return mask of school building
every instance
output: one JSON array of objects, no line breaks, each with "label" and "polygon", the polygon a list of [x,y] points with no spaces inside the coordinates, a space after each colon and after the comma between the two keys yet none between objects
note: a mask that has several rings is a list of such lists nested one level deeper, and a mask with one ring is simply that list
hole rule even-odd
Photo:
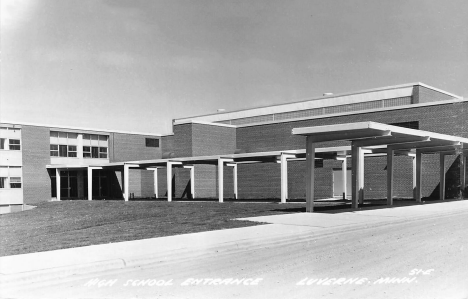
[{"label": "school building", "polygon": [[130,132],[118,132],[73,128],[61,128],[36,124],[0,124],[0,210],[4,212],[21,210],[23,206],[49,200],[78,200],[158,198],[170,201],[175,198],[185,198],[191,200],[212,198],[238,200],[279,199],[283,202],[307,199],[309,210],[313,210],[313,199],[337,197],[352,198],[355,206],[364,199],[386,199],[390,205],[393,198],[456,198],[466,193],[466,158],[468,147],[468,101],[456,95],[419,82],[342,94],[326,94],[322,97],[276,105],[183,118],[173,119],[173,134],[165,135]]}]

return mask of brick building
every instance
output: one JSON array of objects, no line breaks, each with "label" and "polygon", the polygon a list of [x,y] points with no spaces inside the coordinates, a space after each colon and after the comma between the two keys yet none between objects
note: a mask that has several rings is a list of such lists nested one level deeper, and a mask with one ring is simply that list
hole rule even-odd
[{"label": "brick building", "polygon": [[[122,198],[124,164],[133,161],[159,160],[275,151],[298,150],[305,148],[305,137],[291,134],[293,128],[371,121],[468,138],[468,100],[422,83],[413,83],[351,93],[332,95],[277,105],[177,119],[173,120],[173,134],[164,136],[145,134],[110,132],[21,124],[1,124],[0,193],[0,205],[4,209],[19,208],[24,204],[50,200],[58,195],[54,190],[61,190],[60,199],[82,199],[88,197],[87,184],[92,182],[92,198]],[[236,166],[238,179],[236,197],[244,199],[280,198],[280,163],[241,163]],[[172,172],[172,196],[179,197],[214,198],[218,196],[217,178],[219,169],[215,164],[192,162],[193,170],[179,167]],[[135,167],[130,169],[128,192],[130,197],[167,197],[167,172],[160,168]],[[340,161],[332,159],[316,160],[316,198],[326,198],[341,195],[339,178],[342,170]],[[386,157],[377,156],[365,159],[365,198],[384,198],[386,190]],[[395,185],[394,196],[399,197],[412,197],[412,169],[410,156],[398,156],[395,161]],[[425,155],[423,161],[424,182],[422,196],[427,197],[439,195],[439,155]],[[305,163],[299,159],[288,163],[288,199],[303,199],[305,195]],[[456,197],[460,185],[459,156],[451,155],[446,158],[446,197]],[[234,176],[225,165],[224,189],[233,191]],[[323,142],[322,147],[347,146],[347,142]],[[58,168],[60,176],[59,181],[55,178]],[[94,165],[94,172],[86,171]],[[226,197],[235,197],[228,191]],[[56,182],[60,182],[60,189],[56,188]],[[191,178],[191,170],[197,174]],[[92,172],[92,179],[86,178]]]}]

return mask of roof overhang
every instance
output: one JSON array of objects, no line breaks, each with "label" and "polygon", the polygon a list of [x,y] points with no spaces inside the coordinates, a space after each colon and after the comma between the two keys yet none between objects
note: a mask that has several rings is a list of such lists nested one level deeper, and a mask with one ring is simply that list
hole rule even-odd
[{"label": "roof overhang", "polygon": [[468,148],[468,139],[456,136],[406,128],[374,122],[359,122],[353,123],[311,127],[294,128],[291,134],[311,137],[314,142],[337,141],[344,140],[351,141],[356,146],[371,148],[373,153],[384,153],[390,150],[398,152],[410,152],[416,150],[426,153],[449,152],[454,152]]}]

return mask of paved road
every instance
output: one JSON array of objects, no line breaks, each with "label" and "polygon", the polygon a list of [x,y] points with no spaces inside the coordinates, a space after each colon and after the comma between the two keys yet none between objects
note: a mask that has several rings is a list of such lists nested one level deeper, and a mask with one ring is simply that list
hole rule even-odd
[{"label": "paved road", "polygon": [[88,277],[11,293],[7,295],[14,298],[220,298],[442,298],[468,298],[468,211],[448,216],[419,220],[321,237],[312,237],[287,246],[283,245],[218,253],[208,258],[162,263],[145,268],[132,269],[94,277]]}]

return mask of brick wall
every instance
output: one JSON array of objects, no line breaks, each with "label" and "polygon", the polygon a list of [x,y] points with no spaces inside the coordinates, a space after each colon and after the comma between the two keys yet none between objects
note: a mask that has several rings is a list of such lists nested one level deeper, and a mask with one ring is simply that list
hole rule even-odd
[{"label": "brick wall", "polygon": [[136,160],[141,160],[158,159],[162,157],[161,142],[159,147],[146,147],[145,138],[151,138],[160,139],[160,137],[131,134],[115,133],[111,133],[109,143],[109,156],[110,162],[118,162]]},{"label": "brick wall", "polygon": [[173,130],[174,134],[173,145],[174,153],[176,157],[192,157],[192,124],[181,124],[179,125],[174,125]]},{"label": "brick wall", "polygon": [[192,126],[192,156],[205,156],[221,154],[233,154],[236,148],[236,128],[213,125],[200,124],[194,123]]},{"label": "brick wall", "polygon": [[165,136],[162,136],[161,139],[161,145],[162,153],[173,152],[174,152],[174,135],[169,135]]},{"label": "brick wall", "polygon": [[413,88],[413,103],[424,103],[438,101],[453,99],[453,97],[444,93],[419,85],[415,85]]},{"label": "brick wall", "polygon": [[[237,147],[251,152],[296,149],[305,148],[305,136],[293,136],[291,132],[293,128],[336,124],[343,123],[365,121],[374,121],[384,123],[392,123],[412,121],[419,121],[420,129],[440,133],[464,137],[468,137],[468,102],[459,103],[361,114],[298,121],[274,124],[243,127],[237,129]],[[277,165],[269,164],[248,165],[252,169],[239,171],[239,198],[279,198],[279,170]],[[386,157],[377,158],[365,158],[365,198],[384,198],[386,194]],[[396,157],[395,162],[395,197],[412,197],[412,162],[410,157]],[[423,155],[423,196],[438,196],[439,174],[438,170],[439,160],[438,155]],[[317,169],[316,182],[316,198],[324,198],[332,196],[333,192],[332,177],[333,168],[341,168],[341,162],[326,160],[322,169]],[[291,162],[288,167],[289,183],[289,198],[303,198],[305,194],[304,162]],[[447,175],[446,190],[448,198],[453,195],[458,183],[458,161],[453,157],[446,157]],[[346,142],[325,142],[317,146],[321,147],[343,145],[350,144]],[[267,188],[271,181],[271,189]],[[349,160],[347,165],[352,166]]]},{"label": "brick wall", "polygon": [[[110,133],[110,147],[109,154],[110,162],[115,162],[143,160],[158,159],[162,157],[162,141],[160,137],[141,135],[117,133]],[[129,184],[129,192],[133,194],[135,198],[142,198],[151,197],[154,195],[153,172],[151,171],[135,169],[130,169]],[[159,139],[159,147],[146,147],[146,138],[152,138]],[[117,196],[122,187],[120,172],[117,172],[116,178],[119,182],[118,191],[114,192]],[[122,196],[118,196],[119,199]]]},{"label": "brick wall", "polygon": [[[236,147],[236,128],[230,127],[193,123],[189,124],[183,124],[174,126],[174,150],[176,157],[203,156],[226,154],[234,154]],[[217,198],[217,166],[213,165],[195,165],[195,193],[198,198]],[[185,173],[182,169],[174,172],[174,181],[176,184],[174,196],[176,198],[182,196],[189,182],[189,172]],[[232,190],[233,186],[232,177],[232,168],[226,167],[224,179],[225,181],[226,190]],[[233,192],[229,191],[226,196]]]},{"label": "brick wall", "polygon": [[50,144],[49,140],[50,134],[50,129],[43,127],[30,126],[22,125],[22,146],[23,168],[23,188],[24,204],[32,204],[43,201],[47,201],[51,199],[51,180],[45,165],[50,164]]}]

